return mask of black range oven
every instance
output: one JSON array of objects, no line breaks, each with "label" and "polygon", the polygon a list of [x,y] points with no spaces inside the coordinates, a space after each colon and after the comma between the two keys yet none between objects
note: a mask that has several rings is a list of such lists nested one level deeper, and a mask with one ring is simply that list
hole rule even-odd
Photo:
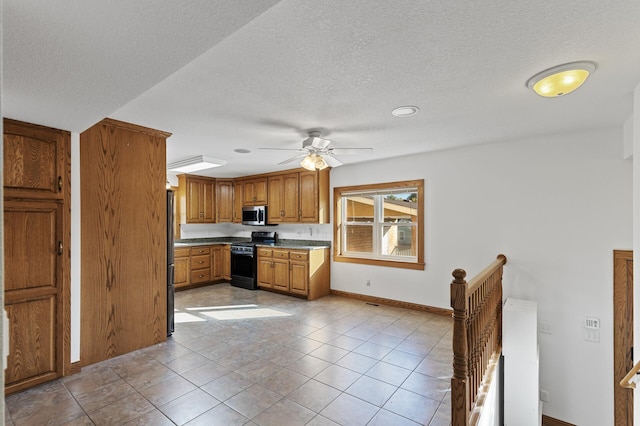
[{"label": "black range oven", "polygon": [[267,244],[274,244],[278,241],[276,232],[270,232],[254,231],[251,235],[251,242],[243,242],[231,244],[231,285],[237,287],[253,290],[257,289],[257,254],[256,243]]}]

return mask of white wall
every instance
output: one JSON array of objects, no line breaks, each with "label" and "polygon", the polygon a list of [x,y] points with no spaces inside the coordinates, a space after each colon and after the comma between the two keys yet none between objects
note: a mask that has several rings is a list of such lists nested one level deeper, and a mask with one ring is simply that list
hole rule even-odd
[{"label": "white wall", "polygon": [[71,313],[71,338],[70,359],[72,363],[80,361],[80,336],[81,316],[80,312],[81,300],[81,249],[80,245],[81,237],[81,219],[80,208],[81,204],[80,195],[80,134],[72,131],[71,136],[71,303],[70,307]]},{"label": "white wall", "polygon": [[[640,308],[640,291],[638,288],[638,279],[640,272],[640,239],[640,85],[638,85],[634,92],[634,107],[632,117],[632,136],[633,143],[632,147],[633,157],[633,185],[634,189],[633,198],[633,215],[634,219],[633,236],[634,277],[636,277],[634,281],[634,347],[638,347],[638,341],[640,341]],[[640,424],[640,392],[638,387],[634,393],[634,424]],[[640,362],[640,351],[634,350],[634,363]]]},{"label": "white wall", "polygon": [[[612,250],[632,247],[632,162],[623,158],[623,127],[618,128],[500,143],[340,167],[331,172],[332,187],[425,178],[426,271],[418,271],[341,263],[332,263],[332,289],[413,302],[449,309],[449,285],[453,268],[463,267],[471,277],[502,252],[508,257],[505,273],[505,296],[538,301],[540,321],[551,323],[553,334],[540,334],[541,364],[541,389],[549,391],[550,401],[543,410],[549,416],[580,425],[613,424]],[[583,318],[588,315],[601,318],[600,344],[583,341]],[[364,287],[367,279],[371,279],[371,288]]]}]

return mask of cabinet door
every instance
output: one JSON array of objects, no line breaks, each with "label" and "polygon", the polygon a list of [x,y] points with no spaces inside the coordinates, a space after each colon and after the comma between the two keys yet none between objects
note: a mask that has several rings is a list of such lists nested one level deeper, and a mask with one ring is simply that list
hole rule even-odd
[{"label": "cabinet door", "polygon": [[299,221],[299,178],[298,173],[290,173],[282,176],[282,193],[281,197],[282,201],[282,221],[290,223]]},{"label": "cabinet door", "polygon": [[234,202],[233,223],[242,223],[242,209],[244,201],[244,182],[241,180],[234,180],[233,197]]},{"label": "cabinet door", "polygon": [[273,288],[284,291],[289,291],[289,261],[284,259],[278,259],[274,257],[273,262]]},{"label": "cabinet door", "polygon": [[267,177],[254,179],[254,194],[255,202],[254,200],[255,205],[267,205],[267,198],[268,193],[267,186]]},{"label": "cabinet door", "polygon": [[44,127],[8,119],[4,119],[3,153],[4,157],[3,177],[4,193],[6,197],[59,199],[63,199],[64,195],[62,188],[65,171],[65,139],[70,137],[70,132]]},{"label": "cabinet door", "polygon": [[284,212],[283,207],[283,176],[273,176],[268,178],[268,223],[281,223],[283,220]]},{"label": "cabinet door", "polygon": [[9,343],[8,364],[5,374],[5,387],[9,393],[58,377],[58,364],[61,360],[62,345],[56,343],[61,333],[58,325],[62,323],[61,300],[62,262],[63,248],[59,245],[61,241],[63,204],[54,201],[48,202],[38,201],[28,202],[4,200],[4,254],[5,258],[4,281],[4,296],[5,308],[9,317]]},{"label": "cabinet door", "polygon": [[215,199],[216,189],[214,180],[206,180],[202,182],[202,206],[201,206],[203,214],[202,215],[202,223],[215,223],[216,217]]},{"label": "cabinet door", "polygon": [[271,257],[258,256],[257,279],[259,287],[272,288],[273,286],[273,263]]},{"label": "cabinet door", "polygon": [[180,258],[175,258],[174,263],[174,284],[176,288],[180,288],[189,285],[189,280],[190,270],[189,272],[190,261],[189,257],[184,257]]},{"label": "cabinet door", "polygon": [[233,201],[233,180],[216,180],[216,197],[217,219],[217,223],[226,222],[233,222],[233,217],[234,206]]},{"label": "cabinet door", "polygon": [[202,208],[202,181],[191,179],[186,179],[186,223],[201,223],[203,215]]},{"label": "cabinet door", "polygon": [[308,289],[309,267],[307,262],[299,262],[291,260],[290,263],[290,292],[293,293],[303,295],[307,295]]},{"label": "cabinet door", "polygon": [[319,223],[318,185],[318,172],[312,171],[299,173],[300,214],[299,217],[299,222],[310,223]]},{"label": "cabinet door", "polygon": [[222,271],[223,279],[229,280],[231,279],[231,275],[230,268],[231,270],[230,253],[230,245],[227,244],[222,247]]},{"label": "cabinet door", "polygon": [[245,180],[244,182],[243,201],[243,205],[247,206],[251,206],[255,204],[256,199],[254,194],[255,194],[254,188],[255,188],[254,180]]},{"label": "cabinet door", "polygon": [[222,279],[223,275],[222,268],[222,245],[216,245],[211,248],[211,280],[213,281]]}]

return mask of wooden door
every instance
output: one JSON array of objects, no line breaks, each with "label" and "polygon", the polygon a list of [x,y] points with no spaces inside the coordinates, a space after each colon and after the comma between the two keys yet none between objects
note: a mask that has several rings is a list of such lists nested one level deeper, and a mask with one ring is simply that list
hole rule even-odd
[{"label": "wooden door", "polygon": [[218,223],[225,222],[232,222],[233,220],[234,207],[233,200],[233,180],[216,180],[216,195],[217,221]]},{"label": "wooden door", "polygon": [[187,187],[186,198],[186,223],[198,223],[202,221],[203,212],[202,211],[202,185],[201,181],[193,179],[187,179],[186,182]]},{"label": "wooden door", "polygon": [[308,290],[309,267],[307,262],[302,262],[290,261],[290,289],[291,293],[303,295],[307,295]]},{"label": "wooden door", "polygon": [[216,207],[215,203],[216,187],[214,180],[201,180],[202,190],[202,206],[201,206],[203,214],[202,219],[202,223],[215,223],[216,219]]},{"label": "wooden door", "polygon": [[231,266],[230,257],[230,245],[227,244],[223,246],[222,251],[222,268],[223,278],[227,280],[231,280],[231,274],[230,270]]},{"label": "wooden door", "polygon": [[62,335],[57,319],[56,313],[61,306],[61,275],[63,247],[61,238],[62,230],[62,204],[55,202],[5,200],[4,209],[5,285],[5,305],[9,318],[9,345],[8,367],[5,373],[5,383],[7,394],[36,384],[55,379],[61,367],[63,343],[61,339]]},{"label": "wooden door", "polygon": [[235,223],[242,223],[242,209],[244,201],[244,182],[241,180],[234,180],[233,195],[234,204],[233,221]]},{"label": "wooden door", "polygon": [[319,217],[318,186],[318,172],[307,171],[309,172],[300,172],[299,177],[300,210],[299,221],[306,223],[319,223]]},{"label": "wooden door", "polygon": [[290,223],[299,221],[300,206],[299,205],[299,180],[298,173],[290,173],[282,176],[282,221]]},{"label": "wooden door", "polygon": [[63,183],[65,172],[65,140],[68,132],[20,122],[14,120],[4,119],[3,151],[4,155],[3,170],[4,197],[59,199],[64,199]]},{"label": "wooden door", "polygon": [[174,284],[176,288],[180,288],[189,285],[189,281],[190,271],[189,272],[190,258],[188,257],[183,257],[177,258],[177,256],[174,260]]},{"label": "wooden door", "polygon": [[273,288],[284,291],[289,291],[289,263],[288,259],[279,259],[274,257],[273,262]]},{"label": "wooden door", "polygon": [[255,199],[254,201],[255,205],[267,205],[268,194],[267,183],[267,177],[264,178],[258,178],[254,179],[253,184],[254,197]]},{"label": "wooden door", "polygon": [[283,221],[283,178],[280,174],[276,176],[272,176],[268,178],[268,223],[279,223]]},{"label": "wooden door", "polygon": [[619,383],[633,366],[633,252],[629,250],[614,250],[614,257],[614,410],[616,426],[633,426],[633,390],[622,388]]},{"label": "wooden door", "polygon": [[222,265],[222,245],[216,245],[211,247],[211,281],[219,280],[223,278]]},{"label": "wooden door", "polygon": [[5,373],[5,393],[10,394],[68,374],[72,371],[70,352],[70,166],[70,132],[4,118],[3,136],[4,236],[4,301],[9,320],[9,341],[8,364]]},{"label": "wooden door", "polygon": [[257,280],[260,287],[269,288],[273,288],[273,263],[271,257],[258,256],[257,276]]}]

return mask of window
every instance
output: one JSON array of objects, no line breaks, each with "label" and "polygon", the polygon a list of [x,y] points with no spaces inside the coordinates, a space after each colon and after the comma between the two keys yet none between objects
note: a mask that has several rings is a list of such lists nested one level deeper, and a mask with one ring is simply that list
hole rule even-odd
[{"label": "window", "polygon": [[334,261],[360,263],[414,269],[424,269],[423,240],[423,213],[424,203],[423,194],[424,180],[417,180],[380,184],[334,188]]}]

